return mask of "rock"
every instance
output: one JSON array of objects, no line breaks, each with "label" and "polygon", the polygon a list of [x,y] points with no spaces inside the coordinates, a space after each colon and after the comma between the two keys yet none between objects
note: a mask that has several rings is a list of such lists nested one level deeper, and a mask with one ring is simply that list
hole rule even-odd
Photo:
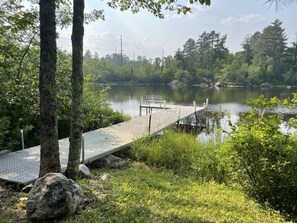
[{"label": "rock", "polygon": [[102,181],[106,181],[112,178],[112,175],[106,173],[101,176],[100,177],[100,178]]},{"label": "rock", "polygon": [[220,82],[217,82],[215,85],[215,87],[222,88],[220,87],[225,87],[225,84]]},{"label": "rock", "polygon": [[28,184],[30,185],[25,186],[21,191],[24,193],[29,193],[33,187],[33,184]]},{"label": "rock", "polygon": [[118,157],[111,155],[104,157],[94,162],[95,167],[102,168],[118,168],[122,167],[126,165],[126,162],[122,159]]},{"label": "rock", "polygon": [[82,188],[72,180],[67,178],[61,173],[47,173],[44,177],[37,179],[31,191],[30,191],[26,205],[26,209],[29,220],[46,220],[50,219],[74,214],[81,200],[81,197],[83,193]]},{"label": "rock", "polygon": [[267,81],[266,83],[262,83],[261,86],[261,88],[270,88],[271,86]]},{"label": "rock", "polygon": [[93,178],[93,177],[90,171],[89,172],[89,168],[84,164],[81,164],[79,165],[78,178],[84,179],[82,178]]}]

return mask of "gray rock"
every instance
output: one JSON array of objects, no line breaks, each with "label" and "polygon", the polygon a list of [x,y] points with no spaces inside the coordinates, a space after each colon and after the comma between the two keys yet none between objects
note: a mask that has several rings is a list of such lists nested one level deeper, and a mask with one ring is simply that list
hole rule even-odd
[{"label": "gray rock", "polygon": [[89,172],[89,168],[84,164],[80,164],[79,167],[78,177],[82,179],[85,178],[93,178],[93,177],[90,171]]},{"label": "gray rock", "polygon": [[118,168],[122,167],[126,165],[126,162],[122,159],[118,157],[112,155],[108,155],[108,156],[102,158],[94,162],[95,167],[99,167],[99,168],[103,167],[104,168]]},{"label": "gray rock", "polygon": [[215,87],[222,88],[220,87],[225,87],[225,84],[220,82],[217,82],[215,85]]},{"label": "gray rock", "polygon": [[32,189],[29,194],[26,206],[27,215],[30,220],[46,220],[50,219],[74,214],[81,200],[81,197],[83,193],[82,188],[72,180],[67,178],[61,173],[47,173],[44,177],[37,179]]},{"label": "gray rock", "polygon": [[30,185],[25,186],[22,190],[23,193],[29,193],[33,187],[33,184],[28,184]]},{"label": "gray rock", "polygon": [[270,83],[266,82],[261,84],[261,88],[270,88],[271,87]]}]

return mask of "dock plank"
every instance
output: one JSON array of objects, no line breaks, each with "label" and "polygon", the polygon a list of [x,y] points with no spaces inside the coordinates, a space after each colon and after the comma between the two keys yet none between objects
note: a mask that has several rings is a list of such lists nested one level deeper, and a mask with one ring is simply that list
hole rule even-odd
[{"label": "dock plank", "polygon": [[[149,115],[131,119],[131,120],[108,127],[88,132],[83,134],[85,143],[85,162],[90,162],[108,155],[128,146],[137,139],[146,136],[156,134],[172,124],[176,123],[178,119],[182,119],[194,114],[194,108],[185,106],[174,106],[173,108],[161,111],[151,114],[151,128],[149,133]],[[36,146],[34,147],[6,154],[0,156],[0,180],[6,182],[11,182],[23,185],[26,185],[34,181],[38,178],[40,161],[40,146]],[[69,140],[70,139],[67,138],[59,140],[60,161],[62,168],[66,167],[68,158]],[[197,112],[206,108],[203,107],[198,107]]]}]

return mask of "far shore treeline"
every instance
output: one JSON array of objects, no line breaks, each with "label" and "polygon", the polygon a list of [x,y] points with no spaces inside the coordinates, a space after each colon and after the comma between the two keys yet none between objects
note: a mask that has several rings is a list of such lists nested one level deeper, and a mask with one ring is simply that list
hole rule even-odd
[{"label": "far shore treeline", "polygon": [[134,61],[125,55],[117,54],[107,55],[102,57],[99,52],[92,52],[88,49],[84,56],[84,67],[85,75],[92,75],[99,83],[116,83],[161,84],[167,84],[173,81],[182,85],[205,84],[220,82],[227,84],[246,86],[260,85],[267,82],[273,85],[297,85],[297,42],[289,43],[287,41],[286,34],[281,21],[275,20],[261,31],[256,31],[255,33],[247,35],[242,41],[242,51],[231,54],[226,46],[227,35],[224,35],[215,31],[208,32],[204,32],[195,39],[190,38],[184,44],[182,49],[177,49],[175,55],[162,58],[149,59],[144,56],[138,56]]}]

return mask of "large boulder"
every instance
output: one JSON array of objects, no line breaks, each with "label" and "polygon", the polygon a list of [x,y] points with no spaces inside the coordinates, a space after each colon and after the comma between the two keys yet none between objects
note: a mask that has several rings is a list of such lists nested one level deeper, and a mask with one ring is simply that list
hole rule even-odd
[{"label": "large boulder", "polygon": [[81,197],[83,193],[82,188],[72,180],[67,178],[61,173],[48,173],[43,177],[38,179],[35,183],[31,191],[30,191],[26,205],[26,209],[29,220],[45,220],[65,216],[74,214],[81,200]]}]

